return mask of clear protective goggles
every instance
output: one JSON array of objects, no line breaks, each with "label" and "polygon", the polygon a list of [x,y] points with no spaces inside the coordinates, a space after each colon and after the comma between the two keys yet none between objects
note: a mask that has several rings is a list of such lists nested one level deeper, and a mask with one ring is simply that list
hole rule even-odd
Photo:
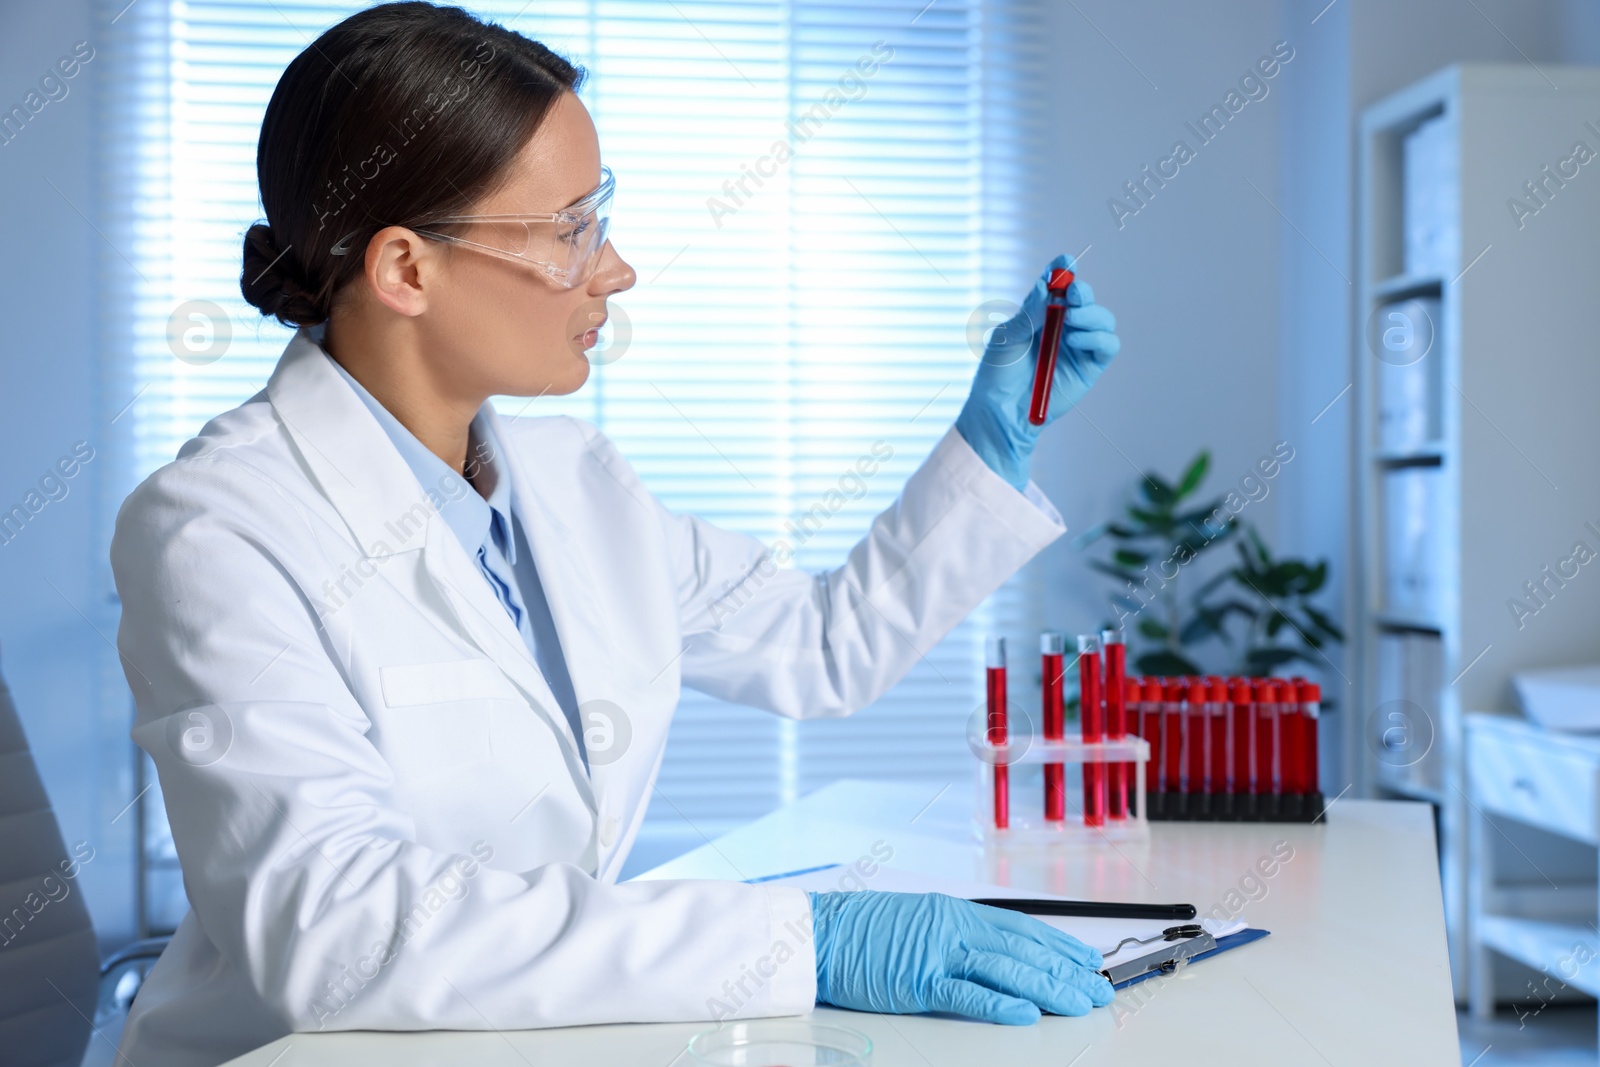
[{"label": "clear protective goggles", "polygon": [[[430,239],[446,241],[535,267],[557,284],[570,288],[584,284],[592,274],[607,241],[615,182],[611,169],[601,165],[601,182],[593,191],[566,208],[553,213],[444,216],[409,228]],[[440,227],[463,228],[465,233],[441,233]],[[335,255],[348,253],[342,240],[332,251]]]}]

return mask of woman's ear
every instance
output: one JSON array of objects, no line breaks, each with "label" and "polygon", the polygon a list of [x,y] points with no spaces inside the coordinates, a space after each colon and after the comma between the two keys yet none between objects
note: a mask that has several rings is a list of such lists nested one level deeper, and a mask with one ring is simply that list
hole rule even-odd
[{"label": "woman's ear", "polygon": [[391,226],[378,231],[367,244],[364,265],[364,278],[373,297],[395,312],[410,317],[422,314],[427,308],[428,290],[441,283],[443,264],[439,248],[405,227]]}]

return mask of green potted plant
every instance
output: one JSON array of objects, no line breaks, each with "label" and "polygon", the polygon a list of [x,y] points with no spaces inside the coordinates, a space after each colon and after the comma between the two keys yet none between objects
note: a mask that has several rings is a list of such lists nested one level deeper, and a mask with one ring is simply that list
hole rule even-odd
[{"label": "green potted plant", "polygon": [[[1328,563],[1276,557],[1250,523],[1241,523],[1222,497],[1195,502],[1209,469],[1209,452],[1202,450],[1174,483],[1147,471],[1120,517],[1094,527],[1074,542],[1081,549],[1105,539],[1112,542],[1110,558],[1090,560],[1090,566],[1121,584],[1110,596],[1114,612],[1105,626],[1127,630],[1131,666],[1138,673],[1148,675],[1195,675],[1207,673],[1204,660],[1217,669],[1213,673],[1264,676],[1296,662],[1325,664],[1324,646],[1344,639],[1338,625],[1311,601],[1327,582]],[[1183,593],[1195,581],[1187,571],[1198,558],[1228,540],[1234,543],[1238,561]]]}]

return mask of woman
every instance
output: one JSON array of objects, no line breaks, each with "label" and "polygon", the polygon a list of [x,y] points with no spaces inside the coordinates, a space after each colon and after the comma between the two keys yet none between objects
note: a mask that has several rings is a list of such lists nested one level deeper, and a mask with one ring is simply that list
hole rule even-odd
[{"label": "woman", "polygon": [[[936,895],[825,893],[711,881],[615,883],[646,807],[681,684],[792,717],[846,715],[876,699],[973,607],[1064,528],[1026,473],[1036,433],[1023,416],[1044,283],[991,343],[959,420],[839,569],[815,577],[784,567],[763,544],[664,509],[595,427],[570,418],[499,418],[486,398],[570,393],[582,386],[606,298],[633,286],[636,274],[606,240],[610,187],[591,120],[574,92],[582,74],[539,44],[452,8],[404,2],[367,9],[323,34],[284,71],[262,123],[257,169],[267,221],[246,234],[242,292],[262,312],[299,328],[262,393],[213,420],[129,497],[119,515],[111,557],[124,612],[118,642],[139,709],[133,736],[156,762],[192,908],[134,1003],[122,1047],[131,1062],[210,1066],[293,1031],[328,1029],[482,1029],[791,1014],[821,1002],[875,1011],[945,1011],[1012,1024],[1109,1002],[1095,951],[1033,919]],[[1066,411],[1117,351],[1114,320],[1076,283],[1052,415]]]}]

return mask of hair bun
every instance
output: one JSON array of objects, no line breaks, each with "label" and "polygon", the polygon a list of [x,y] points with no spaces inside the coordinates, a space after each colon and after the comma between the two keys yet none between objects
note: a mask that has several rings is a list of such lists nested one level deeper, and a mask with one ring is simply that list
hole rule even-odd
[{"label": "hair bun", "polygon": [[244,237],[243,260],[240,288],[245,300],[265,315],[275,317],[286,325],[298,327],[315,325],[328,319],[327,310],[298,272],[298,262],[292,255],[292,250],[279,250],[269,225],[258,223],[249,227]]}]

